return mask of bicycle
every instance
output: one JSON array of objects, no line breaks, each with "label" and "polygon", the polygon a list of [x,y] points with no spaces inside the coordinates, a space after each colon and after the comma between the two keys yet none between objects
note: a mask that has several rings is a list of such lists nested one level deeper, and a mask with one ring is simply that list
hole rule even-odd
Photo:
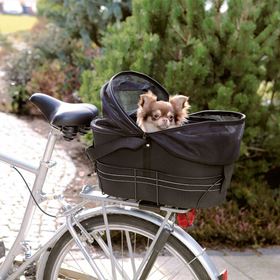
[{"label": "bicycle", "polygon": [[[188,212],[188,209],[178,209],[170,207],[159,207],[151,205],[144,205],[139,201],[122,199],[105,195],[95,186],[85,186],[79,195],[84,199],[81,203],[74,205],[67,204],[61,195],[44,195],[43,187],[48,171],[53,165],[51,158],[57,139],[62,136],[68,140],[74,139],[79,131],[83,133],[88,130],[90,123],[98,114],[98,110],[94,105],[82,103],[78,104],[69,104],[43,94],[34,94],[30,99],[39,109],[43,113],[50,125],[50,130],[46,146],[39,167],[33,166],[12,156],[0,152],[0,161],[9,164],[19,172],[18,168],[35,174],[35,178],[21,226],[16,239],[0,267],[0,279],[10,280],[19,278],[31,265],[36,264],[35,278],[38,279],[147,279],[227,279],[227,271],[219,273],[203,248],[185,231],[175,223],[175,214]],[[35,209],[46,199],[57,199],[63,204],[60,216],[65,218],[65,224],[44,244],[31,256],[26,253],[28,249],[25,242]],[[16,267],[15,257],[25,251],[25,260]],[[100,206],[86,209],[86,205],[94,202],[99,202]],[[0,243],[0,249],[4,250],[4,245]]]}]

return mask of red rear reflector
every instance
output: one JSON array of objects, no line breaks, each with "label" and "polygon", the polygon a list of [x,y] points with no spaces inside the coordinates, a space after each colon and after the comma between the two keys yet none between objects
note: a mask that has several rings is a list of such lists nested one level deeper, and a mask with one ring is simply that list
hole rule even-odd
[{"label": "red rear reflector", "polygon": [[218,279],[221,280],[228,280],[228,274],[227,270],[225,270],[219,275]]},{"label": "red rear reflector", "polygon": [[177,221],[178,225],[182,228],[186,228],[192,226],[194,222],[196,213],[195,209],[192,209],[186,213],[178,213],[177,216]]}]

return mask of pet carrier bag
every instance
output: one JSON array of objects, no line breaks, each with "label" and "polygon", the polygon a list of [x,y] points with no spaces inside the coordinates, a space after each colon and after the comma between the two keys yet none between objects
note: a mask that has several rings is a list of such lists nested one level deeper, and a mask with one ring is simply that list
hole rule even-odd
[{"label": "pet carrier bag", "polygon": [[245,115],[237,112],[221,111],[203,111],[190,114],[187,122],[182,126],[151,133],[144,133],[136,123],[136,112],[140,95],[149,90],[153,92],[159,100],[169,101],[169,94],[158,82],[143,74],[126,70],[114,76],[101,88],[101,95],[103,110],[103,117],[94,120],[91,124],[94,137],[94,145],[88,149],[88,155],[94,162],[101,189],[104,193],[117,197],[146,201],[160,205],[164,205],[182,208],[203,208],[217,205],[224,201],[227,189],[230,183],[232,174],[234,161],[238,158],[241,139],[244,129]]}]

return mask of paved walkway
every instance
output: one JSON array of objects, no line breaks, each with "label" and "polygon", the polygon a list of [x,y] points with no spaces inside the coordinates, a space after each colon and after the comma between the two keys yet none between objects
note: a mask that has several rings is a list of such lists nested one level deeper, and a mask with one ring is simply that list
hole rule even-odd
[{"label": "paved walkway", "polygon": [[280,246],[263,249],[239,251],[222,250],[218,251],[207,250],[207,252],[219,270],[222,271],[225,267],[228,272],[229,280],[280,280]]},{"label": "paved walkway", "polygon": [[[229,279],[236,280],[276,280],[280,279],[280,247],[267,249],[261,249],[256,251],[234,252],[226,250],[214,251],[207,251],[221,272],[226,267],[229,274]],[[14,240],[21,223],[22,218],[29,194],[22,180],[16,172],[7,165],[0,162],[0,240],[4,241],[7,248],[9,248]],[[29,128],[27,124],[23,121],[19,120],[14,116],[6,114],[0,112],[0,153],[4,152],[10,154],[27,161],[35,163],[39,161],[43,151],[46,140]],[[48,180],[44,189],[45,192],[61,192],[73,178],[76,172],[75,167],[65,152],[58,146],[53,158],[58,164],[53,168],[49,172]],[[39,239],[46,240],[51,236],[53,231],[58,227],[59,221],[42,214],[37,209],[33,225],[31,229],[29,238],[32,242],[31,244],[33,248],[37,248]],[[43,208],[55,215],[60,205],[57,202],[52,201],[44,203]],[[23,173],[30,185],[34,176],[24,172]]]}]

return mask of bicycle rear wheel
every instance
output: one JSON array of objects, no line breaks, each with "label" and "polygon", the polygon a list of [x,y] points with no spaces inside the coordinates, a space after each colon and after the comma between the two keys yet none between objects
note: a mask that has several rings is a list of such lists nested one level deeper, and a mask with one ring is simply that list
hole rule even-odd
[{"label": "bicycle rear wheel", "polygon": [[[104,279],[134,279],[135,274],[141,263],[147,250],[155,236],[158,230],[158,226],[152,223],[142,219],[125,215],[112,214],[107,216],[113,245],[114,256],[118,264],[115,274],[112,269],[110,260],[106,254],[101,248],[99,243],[95,241],[91,244],[84,242],[84,246],[89,248],[92,258],[99,268]],[[201,263],[186,246],[172,235],[170,235],[163,249],[158,256],[152,269],[147,278],[155,280],[160,279],[201,279],[206,280],[210,278],[207,272]],[[52,249],[45,268],[44,276],[44,280],[65,279],[92,279],[90,280],[99,279],[93,271],[76,245],[69,232],[66,232],[58,241]],[[100,238],[106,242],[104,221],[102,216],[97,216],[88,219],[82,222],[83,227],[95,238]]]}]

